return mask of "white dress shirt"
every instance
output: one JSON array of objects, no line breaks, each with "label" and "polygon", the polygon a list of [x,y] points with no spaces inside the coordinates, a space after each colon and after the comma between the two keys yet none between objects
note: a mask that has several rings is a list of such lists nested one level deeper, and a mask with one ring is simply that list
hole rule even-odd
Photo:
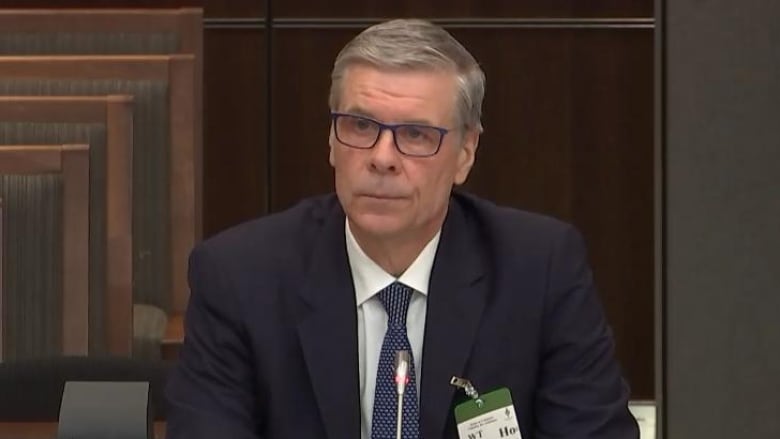
[{"label": "white dress shirt", "polygon": [[383,289],[394,282],[398,281],[410,287],[415,291],[412,296],[407,315],[407,332],[412,351],[415,370],[418,399],[422,365],[422,355],[429,280],[440,236],[439,230],[406,271],[398,279],[388,273],[366,255],[355,239],[346,220],[345,230],[346,246],[356,296],[357,310],[359,370],[361,411],[361,438],[367,439],[371,438],[371,431],[377,368],[388,320],[387,314],[377,294]]}]

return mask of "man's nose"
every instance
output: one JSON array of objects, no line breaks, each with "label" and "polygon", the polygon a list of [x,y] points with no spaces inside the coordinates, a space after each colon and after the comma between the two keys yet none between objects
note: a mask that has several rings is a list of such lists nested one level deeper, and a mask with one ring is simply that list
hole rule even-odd
[{"label": "man's nose", "polygon": [[371,167],[377,171],[382,172],[394,172],[398,167],[398,161],[401,156],[395,145],[392,130],[385,129],[381,131],[376,143],[371,150]]}]

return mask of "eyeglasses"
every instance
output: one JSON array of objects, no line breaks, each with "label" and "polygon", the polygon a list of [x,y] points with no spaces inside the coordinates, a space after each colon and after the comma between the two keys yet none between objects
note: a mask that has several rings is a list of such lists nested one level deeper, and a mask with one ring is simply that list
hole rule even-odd
[{"label": "eyeglasses", "polygon": [[331,112],[336,139],[343,144],[350,147],[361,149],[369,149],[375,146],[383,130],[390,130],[393,135],[393,139],[396,149],[403,155],[418,157],[429,157],[435,155],[439,151],[445,134],[449,133],[449,129],[420,124],[387,124],[365,117],[350,114]]}]

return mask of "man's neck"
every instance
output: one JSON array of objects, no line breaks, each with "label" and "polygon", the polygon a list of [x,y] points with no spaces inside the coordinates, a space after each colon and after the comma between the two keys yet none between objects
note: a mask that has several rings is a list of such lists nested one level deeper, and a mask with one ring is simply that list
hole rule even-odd
[{"label": "man's neck", "polygon": [[396,236],[383,238],[368,236],[350,222],[350,229],[356,241],[365,254],[385,271],[393,276],[398,277],[407,270],[438,231],[441,225],[433,230],[413,236]]}]

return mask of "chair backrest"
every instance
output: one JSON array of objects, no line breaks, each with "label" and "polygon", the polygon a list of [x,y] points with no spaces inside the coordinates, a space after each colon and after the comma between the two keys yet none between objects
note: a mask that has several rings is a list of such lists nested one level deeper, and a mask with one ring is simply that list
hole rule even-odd
[{"label": "chair backrest", "polygon": [[[4,203],[5,226],[14,230],[4,242],[5,252],[19,256],[9,268],[3,281],[14,281],[3,289],[5,308],[0,331],[6,339],[5,349],[14,337],[8,337],[9,321],[27,323],[24,329],[15,330],[15,334],[39,332],[51,324],[44,309],[40,314],[32,315],[27,305],[31,303],[60,303],[60,319],[51,319],[62,323],[60,328],[54,328],[53,333],[61,335],[60,352],[67,354],[87,354],[89,343],[88,311],[89,305],[88,279],[89,237],[89,147],[85,145],[72,145],[36,146],[0,146],[0,173],[5,176],[0,182]],[[18,176],[56,174],[61,175],[61,198],[60,202],[61,222],[61,237],[60,255],[50,267],[60,273],[53,273],[52,278],[61,277],[60,294],[43,291],[26,291],[25,285],[33,288],[46,274],[18,266],[32,258],[45,259],[57,252],[50,248],[30,255],[29,247],[40,247],[36,241],[48,231],[37,226],[34,220],[51,212],[33,210],[43,196],[37,190],[41,187]],[[51,354],[53,352],[29,352],[30,356]],[[10,298],[15,299],[18,309],[11,309]],[[18,355],[22,344],[15,343]],[[24,345],[33,351],[39,347]]]},{"label": "chair backrest", "polygon": [[[167,404],[163,392],[170,367],[169,363],[136,359],[124,357],[96,357],[57,356],[16,361],[0,364],[0,389],[4,390],[0,395],[0,422],[57,422],[65,383],[69,381],[138,381],[150,383],[153,416],[155,420],[166,420]],[[0,437],[6,437],[0,431]]]},{"label": "chair backrest", "polygon": [[67,96],[59,97],[43,96],[0,96],[0,145],[6,141],[29,144],[46,142],[69,143],[81,142],[90,144],[90,284],[90,352],[108,352],[118,355],[127,355],[131,353],[132,315],[126,311],[132,307],[132,174],[132,97],[125,95],[109,96]]},{"label": "chair backrest", "polygon": [[134,298],[136,302],[154,304],[170,312],[183,312],[189,295],[186,280],[186,268],[188,253],[201,235],[201,141],[198,115],[201,109],[199,86],[195,79],[195,58],[191,55],[160,55],[134,56],[66,56],[0,57],[0,95],[54,95],[127,93],[134,95],[133,202],[133,236]]},{"label": "chair backrest", "polygon": [[629,409],[636,420],[638,424],[640,432],[640,439],[656,439],[656,404],[654,400],[631,400],[629,403]]}]

